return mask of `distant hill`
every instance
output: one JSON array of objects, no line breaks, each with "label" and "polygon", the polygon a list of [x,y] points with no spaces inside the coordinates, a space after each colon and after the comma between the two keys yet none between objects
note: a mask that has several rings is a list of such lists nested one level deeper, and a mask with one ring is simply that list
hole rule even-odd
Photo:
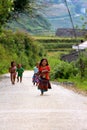
[{"label": "distant hill", "polygon": [[21,14],[16,18],[12,20],[10,20],[7,24],[7,28],[10,29],[15,30],[13,31],[19,30],[27,32],[29,32],[29,33],[34,35],[35,34],[36,35],[40,34],[44,34],[45,32],[49,32],[50,29],[51,31],[51,24],[47,21],[49,20],[41,15],[39,15],[39,14],[33,17],[29,16],[27,13],[23,13]]},{"label": "distant hill", "polygon": [[[45,13],[46,13],[47,18],[51,24],[54,30],[56,30],[58,28],[72,28],[71,21],[70,23],[70,18],[67,10],[66,5],[64,0],[44,0],[44,2],[47,6],[48,4],[48,7]],[[75,27],[82,28],[83,25],[86,21],[87,23],[87,0],[67,0],[67,3],[72,17],[73,21]],[[84,20],[81,19],[84,18]]]},{"label": "distant hill", "polygon": [[[12,28],[14,30],[20,30],[18,29],[24,30],[36,35],[37,34],[43,34],[47,32],[47,33],[51,33],[53,30],[54,34],[58,28],[72,28],[72,24],[71,24],[69,15],[65,4],[64,0],[40,0],[45,7],[44,11],[43,16],[42,16],[38,14],[38,15],[34,17],[30,17],[29,15],[25,14],[20,14],[18,18],[18,19],[11,21],[8,23],[8,28]],[[87,22],[87,0],[67,0],[68,5],[73,21],[74,25],[76,28],[80,28],[80,30],[83,26],[83,24]],[[87,24],[85,27],[87,28]]]}]

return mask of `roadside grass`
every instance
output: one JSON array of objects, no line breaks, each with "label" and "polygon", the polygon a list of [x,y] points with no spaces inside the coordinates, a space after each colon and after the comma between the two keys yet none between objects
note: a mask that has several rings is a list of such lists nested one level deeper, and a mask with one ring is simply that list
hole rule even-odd
[{"label": "roadside grass", "polygon": [[[74,88],[79,90],[80,91],[85,91],[86,93],[87,89],[87,82],[86,78],[81,79],[80,76],[75,76],[77,77],[71,77],[68,79],[61,79],[59,78],[53,81],[57,82],[61,82],[59,83],[66,82],[72,82],[74,84]],[[55,52],[48,52],[47,54],[47,58],[51,67],[51,72],[56,66],[56,65],[60,63],[61,62],[60,59],[61,52],[57,52],[59,51]],[[65,51],[64,53],[66,53]]]},{"label": "roadside grass", "polygon": [[[75,44],[78,44],[83,38],[80,37],[76,39],[70,38],[62,38],[54,36],[37,36],[35,37],[34,35],[34,37],[36,40],[37,41],[44,46],[44,47],[46,51],[46,57],[48,60],[49,64],[51,68],[51,73],[55,67],[59,64],[60,64],[61,61],[60,58],[61,55],[69,53],[71,50],[72,52],[72,48],[71,46]],[[86,78],[82,79],[78,76],[74,77],[70,77],[69,79],[59,79],[59,78],[55,80],[54,78],[55,83],[56,82],[61,82],[59,83],[66,82],[72,82],[74,84],[74,88],[81,91],[85,91],[86,93],[87,89],[87,82]]]},{"label": "roadside grass", "polygon": [[87,82],[86,78],[82,79],[79,77],[71,79],[72,83],[73,81],[75,85],[78,89],[85,91],[87,91]]},{"label": "roadside grass", "polygon": [[86,79],[82,79],[79,77],[75,78],[65,79],[59,79],[61,78],[57,79],[56,80],[56,81],[61,83],[64,82],[70,82],[74,83],[73,87],[81,91],[87,91],[87,83]]},{"label": "roadside grass", "polygon": [[47,57],[50,67],[51,65],[51,69],[55,67],[56,67],[56,65],[60,62],[59,57],[60,59],[60,53],[58,52],[49,52],[47,53]]}]

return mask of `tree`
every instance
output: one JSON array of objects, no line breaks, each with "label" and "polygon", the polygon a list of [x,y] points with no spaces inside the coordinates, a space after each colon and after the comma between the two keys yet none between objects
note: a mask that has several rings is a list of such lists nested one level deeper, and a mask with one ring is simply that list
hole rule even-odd
[{"label": "tree", "polygon": [[16,14],[11,12],[19,12],[17,13],[22,12],[24,12],[22,11],[28,10],[30,13],[32,9],[33,10],[35,3],[36,3],[35,0],[0,0],[0,32],[2,27],[7,21],[7,19],[8,21],[10,17],[14,18],[12,17]]},{"label": "tree", "polygon": [[14,0],[14,11],[17,11],[21,12],[25,10],[29,5],[30,1],[28,0]]},{"label": "tree", "polygon": [[31,13],[34,9],[38,8],[38,4],[40,7],[40,3],[43,3],[39,0],[14,0],[14,11],[21,12],[28,11],[28,13]]},{"label": "tree", "polygon": [[[26,18],[30,18],[31,20],[31,17],[33,21],[37,19],[38,19],[38,17],[39,15],[39,21],[40,21],[43,16],[42,17],[43,12],[41,11],[44,11],[44,6],[45,6],[43,1],[41,0],[12,0],[14,1],[10,0],[8,0],[4,1],[6,0],[1,0],[0,3],[0,31],[1,29],[1,28],[5,23],[6,22],[10,23],[11,22],[15,20],[16,21],[24,14],[28,17]],[[44,23],[43,21],[41,25],[40,23],[39,25],[39,22],[37,22],[38,20],[36,21],[40,27],[41,26],[42,29],[42,25]],[[47,20],[45,24],[48,23]],[[9,24],[8,27],[9,29]]]},{"label": "tree", "polygon": [[10,13],[12,9],[13,1],[11,0],[0,0],[0,32],[2,27],[3,26],[9,17],[10,15]]}]

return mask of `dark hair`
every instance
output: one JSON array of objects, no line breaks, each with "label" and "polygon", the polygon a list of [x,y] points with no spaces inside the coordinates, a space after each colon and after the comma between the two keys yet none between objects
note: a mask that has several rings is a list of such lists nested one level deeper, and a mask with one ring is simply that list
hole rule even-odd
[{"label": "dark hair", "polygon": [[41,60],[39,66],[42,66],[42,63],[45,59],[47,63],[46,65],[50,65],[48,63],[48,60],[45,58],[44,58],[42,59]]},{"label": "dark hair", "polygon": [[15,62],[13,61],[12,61],[11,64],[12,67]]}]

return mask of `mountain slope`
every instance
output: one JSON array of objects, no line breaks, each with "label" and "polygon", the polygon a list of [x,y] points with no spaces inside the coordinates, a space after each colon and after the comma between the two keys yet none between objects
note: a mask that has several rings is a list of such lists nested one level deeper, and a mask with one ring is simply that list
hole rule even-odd
[{"label": "mountain slope", "polygon": [[[44,6],[45,7],[44,10],[43,15],[39,14],[41,15],[37,14],[35,17],[31,17],[27,14],[20,14],[18,18],[15,20],[10,21],[7,25],[8,25],[8,28],[10,28],[14,30],[21,30],[19,29],[27,31],[32,34],[43,34],[47,32],[47,33],[51,33],[52,30],[55,34],[55,31],[59,28],[72,28],[72,26],[68,12],[65,4],[65,0],[40,0]],[[86,13],[87,5],[87,0],[67,0],[68,5],[72,18],[74,25],[74,27],[82,28],[83,24],[87,21],[87,11]],[[86,26],[83,26],[87,28],[87,24]],[[44,16],[46,17],[43,17]]]},{"label": "mountain slope", "polygon": [[[65,0],[45,0],[46,5],[48,5],[48,7],[46,11],[46,15],[54,30],[56,30],[58,28],[72,28],[72,26],[68,12],[68,11],[66,7]],[[86,13],[87,5],[87,0],[67,0],[67,2],[72,18],[73,22],[75,27],[82,28],[83,24],[87,21],[87,11]],[[85,18],[82,21],[81,17]]]},{"label": "mountain slope", "polygon": [[40,34],[46,32],[44,31],[49,31],[51,26],[47,19],[44,17],[40,15],[37,15],[33,17],[30,17],[28,14],[24,13],[25,14],[21,14],[18,16],[19,17],[15,19],[10,21],[7,23],[7,27],[13,29],[14,31],[17,30],[21,30],[26,31],[32,34]]}]

